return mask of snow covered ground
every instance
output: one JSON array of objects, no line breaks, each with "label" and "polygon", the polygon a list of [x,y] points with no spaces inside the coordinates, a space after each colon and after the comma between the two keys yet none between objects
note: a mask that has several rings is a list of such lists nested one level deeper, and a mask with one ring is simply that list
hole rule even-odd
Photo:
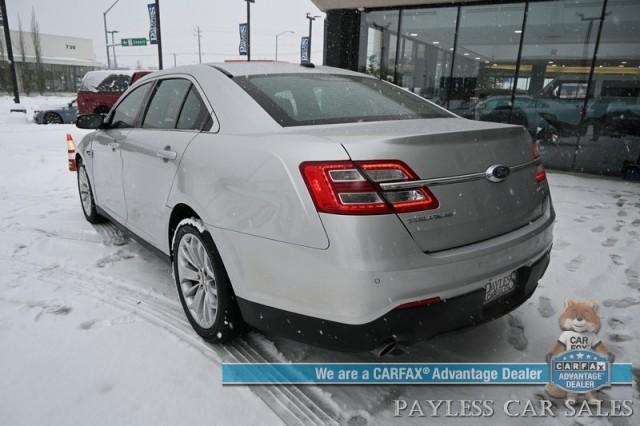
[{"label": "snow covered ground", "polygon": [[[75,175],[66,170],[65,132],[71,132],[78,141],[82,132],[71,125],[39,126],[31,123],[31,114],[9,114],[10,98],[0,97],[0,364],[0,424],[268,424],[297,423],[301,418],[317,423],[338,422],[353,425],[375,424],[424,423],[426,419],[393,418],[393,399],[494,399],[498,407],[508,399],[534,399],[541,389],[535,386],[341,386],[261,387],[221,386],[220,362],[231,361],[377,362],[370,354],[346,355],[252,332],[235,344],[217,347],[203,343],[189,328],[179,305],[168,265],[144,248],[122,236],[112,225],[92,226],[84,220],[77,195]],[[551,265],[534,296],[513,314],[476,328],[444,336],[406,349],[406,354],[382,360],[392,362],[541,362],[560,333],[556,319],[565,298],[599,300],[604,325],[600,335],[620,361],[633,362],[636,369],[640,350],[640,185],[612,179],[557,173],[548,173],[558,217]],[[520,418],[523,424],[608,424],[608,419],[588,418]],[[607,389],[608,398],[633,399],[637,413],[640,409],[638,385]],[[498,411],[492,419],[438,419],[438,423],[465,424],[508,420]],[[30,110],[44,103],[62,103],[61,98],[25,98],[24,105]],[[615,425],[637,424],[638,414],[633,417],[611,420]]]}]

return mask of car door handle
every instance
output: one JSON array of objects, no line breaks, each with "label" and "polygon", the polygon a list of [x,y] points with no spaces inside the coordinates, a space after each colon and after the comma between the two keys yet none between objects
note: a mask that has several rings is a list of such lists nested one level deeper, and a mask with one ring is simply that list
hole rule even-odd
[{"label": "car door handle", "polygon": [[158,151],[156,152],[156,156],[165,160],[175,160],[177,157],[177,153],[173,151],[165,150],[161,150],[163,151]]}]

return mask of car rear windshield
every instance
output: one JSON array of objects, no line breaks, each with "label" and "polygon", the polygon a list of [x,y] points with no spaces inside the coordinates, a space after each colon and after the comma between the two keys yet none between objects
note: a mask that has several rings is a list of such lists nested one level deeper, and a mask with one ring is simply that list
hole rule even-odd
[{"label": "car rear windshield", "polygon": [[395,120],[448,117],[452,115],[431,103],[402,89],[380,80],[366,77],[326,74],[270,74],[233,77],[235,81],[246,91],[280,124],[285,127],[293,126]]},{"label": "car rear windshield", "polygon": [[83,80],[79,91],[99,92],[116,93],[122,93],[126,91],[131,83],[132,77],[131,73],[124,72],[116,73],[106,71],[95,71],[86,74]]}]

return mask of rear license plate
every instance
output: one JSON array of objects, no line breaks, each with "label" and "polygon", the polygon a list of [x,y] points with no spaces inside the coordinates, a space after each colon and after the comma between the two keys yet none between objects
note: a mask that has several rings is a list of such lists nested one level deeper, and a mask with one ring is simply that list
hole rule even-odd
[{"label": "rear license plate", "polygon": [[485,284],[485,294],[484,303],[486,304],[512,292],[515,288],[516,282],[516,271],[508,274],[498,277],[492,279]]}]

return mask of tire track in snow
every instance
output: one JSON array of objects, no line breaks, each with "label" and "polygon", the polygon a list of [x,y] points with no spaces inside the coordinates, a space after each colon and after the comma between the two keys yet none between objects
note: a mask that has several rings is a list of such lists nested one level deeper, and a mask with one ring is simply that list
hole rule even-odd
[{"label": "tire track in snow", "polygon": [[[181,306],[176,302],[120,284],[115,280],[70,269],[60,266],[44,270],[37,264],[20,260],[19,262],[34,268],[39,280],[56,285],[64,284],[67,288],[71,287],[80,294],[96,299],[122,310],[133,313],[150,323],[168,332],[200,353],[207,359],[219,365],[225,362],[243,363],[288,362],[282,355],[275,354],[263,348],[260,335],[252,332],[227,345],[214,345],[206,343],[192,329],[185,317]],[[248,388],[255,394],[286,424],[321,425],[338,425],[345,422],[340,413],[339,405],[327,394],[316,386],[276,385],[259,385]]]}]

